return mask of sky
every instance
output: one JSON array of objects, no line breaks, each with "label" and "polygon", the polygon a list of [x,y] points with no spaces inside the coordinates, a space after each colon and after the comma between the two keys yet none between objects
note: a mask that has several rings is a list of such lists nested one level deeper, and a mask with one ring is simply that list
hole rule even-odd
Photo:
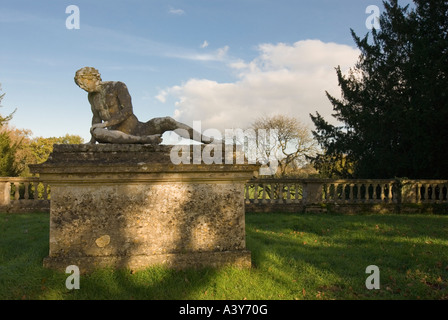
[{"label": "sky", "polygon": [[[0,83],[4,97],[0,114],[5,115],[17,109],[10,124],[19,129],[30,129],[34,137],[59,137],[68,134],[79,135],[88,141],[92,115],[86,92],[76,86],[73,80],[76,70],[86,66],[96,67],[100,72],[103,81],[121,81],[126,84],[131,95],[135,114],[142,123],[156,117],[170,116],[190,126],[196,121],[201,121],[201,130],[212,128],[220,130],[239,128],[246,129],[257,117],[279,114],[297,118],[305,125],[313,128],[309,115],[318,112],[331,121],[332,107],[324,91],[336,96],[340,94],[335,69],[338,65],[345,71],[354,66],[359,54],[351,36],[350,28],[362,37],[370,31],[366,25],[376,13],[366,8],[373,5],[383,10],[382,0],[132,0],[70,0],[0,0]],[[403,6],[411,1],[399,1]]]}]

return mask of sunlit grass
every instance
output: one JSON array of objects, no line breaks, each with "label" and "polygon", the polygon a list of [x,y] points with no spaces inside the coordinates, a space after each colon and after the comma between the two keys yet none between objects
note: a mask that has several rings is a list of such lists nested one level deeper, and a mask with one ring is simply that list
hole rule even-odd
[{"label": "sunlit grass", "polygon": [[[160,266],[139,271],[103,269],[81,277],[80,290],[69,290],[64,286],[68,274],[42,268],[42,260],[48,253],[48,213],[18,215],[0,214],[0,299],[174,299],[178,300],[225,299],[264,299],[269,300],[280,299],[297,300],[310,299],[448,299],[448,216],[424,215],[348,215],[308,214],[246,214],[247,247],[252,253],[253,268],[244,270],[231,268],[174,271]],[[377,265],[380,270],[380,290],[368,290],[364,284],[368,275],[364,272],[368,265]]]}]

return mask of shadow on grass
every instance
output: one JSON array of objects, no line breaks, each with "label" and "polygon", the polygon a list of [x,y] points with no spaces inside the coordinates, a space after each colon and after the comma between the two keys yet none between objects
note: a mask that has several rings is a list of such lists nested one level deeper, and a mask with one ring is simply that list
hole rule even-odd
[{"label": "shadow on grass", "polygon": [[[248,235],[250,241],[248,246],[256,252],[253,256],[260,268],[271,270],[270,276],[277,278],[279,283],[284,282],[280,274],[285,271],[297,278],[296,283],[303,286],[301,298],[356,299],[375,298],[384,299],[448,299],[448,218],[443,216],[401,215],[372,215],[352,216],[338,215],[248,214]],[[365,281],[369,275],[364,272],[369,265],[377,265],[380,269],[381,290],[366,290]]]},{"label": "shadow on grass", "polygon": [[80,275],[80,290],[70,290],[65,287],[66,279],[71,275],[64,273],[44,268],[42,264],[44,258],[48,256],[49,244],[49,213],[44,213],[18,215],[0,214],[0,229],[2,236],[0,240],[0,299],[5,300],[29,299],[74,300],[102,300],[115,299],[124,300],[131,299],[162,300],[207,299],[207,288],[213,287],[210,283],[216,275],[217,270],[212,268],[176,270],[158,266],[135,272],[127,269],[115,270],[107,268]]}]

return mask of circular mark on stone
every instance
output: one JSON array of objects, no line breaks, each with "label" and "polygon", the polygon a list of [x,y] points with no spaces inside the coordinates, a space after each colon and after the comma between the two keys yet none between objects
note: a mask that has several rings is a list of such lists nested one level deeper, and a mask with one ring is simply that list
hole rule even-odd
[{"label": "circular mark on stone", "polygon": [[96,240],[95,242],[98,247],[102,248],[106,246],[110,243],[110,236],[108,235],[104,235],[97,239]]}]

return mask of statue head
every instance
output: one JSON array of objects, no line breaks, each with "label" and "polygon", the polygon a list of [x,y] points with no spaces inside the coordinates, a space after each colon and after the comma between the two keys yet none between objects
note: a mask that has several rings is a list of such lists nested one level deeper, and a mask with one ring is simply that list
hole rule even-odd
[{"label": "statue head", "polygon": [[79,69],[76,73],[74,79],[75,83],[81,88],[88,92],[95,92],[99,91],[100,86],[101,82],[102,81],[101,76],[98,70],[92,67],[86,67]]}]

